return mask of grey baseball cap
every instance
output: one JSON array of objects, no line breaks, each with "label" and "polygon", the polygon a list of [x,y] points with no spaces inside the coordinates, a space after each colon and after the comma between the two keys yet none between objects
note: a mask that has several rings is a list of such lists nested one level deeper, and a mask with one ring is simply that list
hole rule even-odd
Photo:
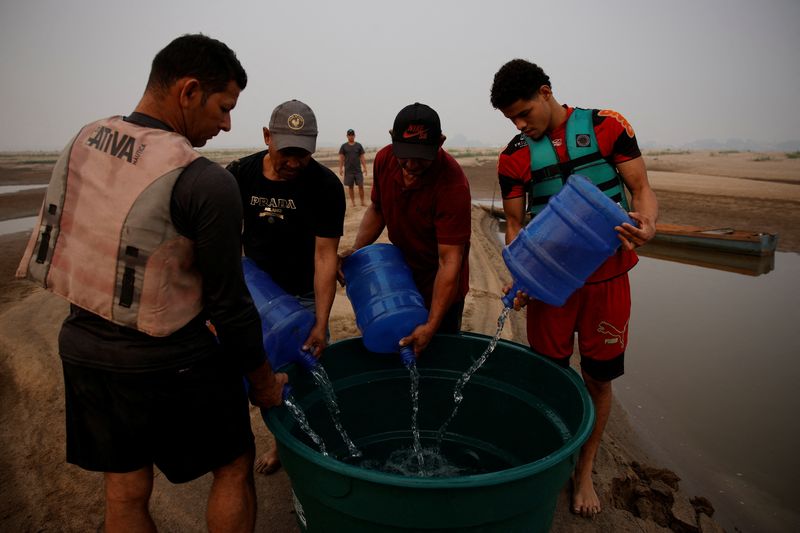
[{"label": "grey baseball cap", "polygon": [[271,139],[270,150],[280,150],[286,148],[301,148],[311,153],[315,152],[318,131],[316,118],[310,107],[298,100],[291,100],[278,105],[273,111],[269,123]]}]

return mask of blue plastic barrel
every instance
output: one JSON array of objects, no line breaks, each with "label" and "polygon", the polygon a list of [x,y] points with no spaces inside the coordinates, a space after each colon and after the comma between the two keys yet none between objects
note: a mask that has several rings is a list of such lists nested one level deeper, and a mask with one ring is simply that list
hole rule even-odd
[{"label": "blue plastic barrel", "polygon": [[428,311],[416,286],[410,269],[404,259],[402,252],[395,245],[380,243],[367,246],[356,251],[343,261],[342,268],[345,279],[347,295],[353,307],[357,325],[362,334],[365,347],[371,352],[380,353],[400,353],[403,362],[407,365],[414,360],[414,352],[410,346],[399,348],[399,341],[413,332],[417,326],[426,322],[428,318]]},{"label": "blue plastic barrel", "polygon": [[275,370],[290,363],[298,363],[309,370],[317,365],[317,360],[308,352],[301,349],[315,322],[315,316],[300,304],[293,296],[289,295],[273,281],[267,273],[260,269],[252,259],[243,257],[242,264],[245,281],[261,318],[264,347],[271,366]]},{"label": "blue plastic barrel", "polygon": [[566,301],[606,259],[616,251],[620,244],[615,227],[626,222],[634,226],[638,226],[619,205],[609,198],[585,177],[578,175],[571,175],[564,186],[501,253],[514,281],[512,289],[503,298],[504,305],[511,308],[516,291],[520,290],[532,297],[554,306],[562,306]]}]

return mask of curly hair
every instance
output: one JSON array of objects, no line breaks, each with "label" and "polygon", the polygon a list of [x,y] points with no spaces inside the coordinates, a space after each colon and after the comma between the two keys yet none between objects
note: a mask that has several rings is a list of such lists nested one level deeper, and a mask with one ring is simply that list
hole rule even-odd
[{"label": "curly hair", "polygon": [[212,94],[224,91],[230,81],[235,81],[240,90],[244,90],[247,83],[247,74],[232,50],[222,42],[201,34],[186,34],[173,40],[154,57],[147,85],[147,90],[164,91],[178,79],[189,76],[198,80],[206,98]]},{"label": "curly hair", "polygon": [[540,66],[522,59],[513,59],[502,66],[495,75],[491,89],[490,97],[492,106],[496,109],[504,108],[521,99],[532,99],[543,84],[552,87],[550,79]]}]

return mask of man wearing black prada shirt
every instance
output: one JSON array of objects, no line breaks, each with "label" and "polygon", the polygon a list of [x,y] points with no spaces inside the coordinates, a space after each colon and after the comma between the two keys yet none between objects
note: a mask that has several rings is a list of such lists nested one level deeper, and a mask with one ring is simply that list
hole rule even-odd
[{"label": "man wearing black prada shirt", "polygon": [[[317,123],[313,111],[303,102],[291,100],[277,106],[272,113],[269,126],[263,128],[263,137],[268,149],[232,162],[227,168],[235,176],[240,188],[244,212],[243,245],[245,255],[252,259],[287,293],[297,298],[299,303],[315,313],[316,321],[303,347],[318,358],[327,344],[329,317],[336,290],[337,250],[343,231],[345,208],[344,187],[333,172],[312,158],[316,147]],[[276,471],[280,464],[275,450],[256,460],[256,470],[267,474]]]}]

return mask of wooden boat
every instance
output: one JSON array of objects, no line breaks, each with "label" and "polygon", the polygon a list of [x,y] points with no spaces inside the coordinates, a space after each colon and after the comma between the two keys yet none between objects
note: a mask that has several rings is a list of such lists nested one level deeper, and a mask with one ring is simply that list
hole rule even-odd
[{"label": "wooden boat", "polygon": [[[728,228],[720,228],[660,223],[656,223],[656,235],[651,242],[655,244],[679,245],[683,247],[698,248],[720,252],[758,256],[766,256],[773,255],[776,249],[778,236],[774,234]],[[503,209],[492,202],[473,202],[488,212],[495,218],[504,219]]]},{"label": "wooden boat", "polygon": [[774,254],[777,244],[777,235],[773,234],[729,228],[720,228],[658,223],[656,227],[656,235],[652,243],[668,243],[732,253],[760,256],[765,256]]}]

